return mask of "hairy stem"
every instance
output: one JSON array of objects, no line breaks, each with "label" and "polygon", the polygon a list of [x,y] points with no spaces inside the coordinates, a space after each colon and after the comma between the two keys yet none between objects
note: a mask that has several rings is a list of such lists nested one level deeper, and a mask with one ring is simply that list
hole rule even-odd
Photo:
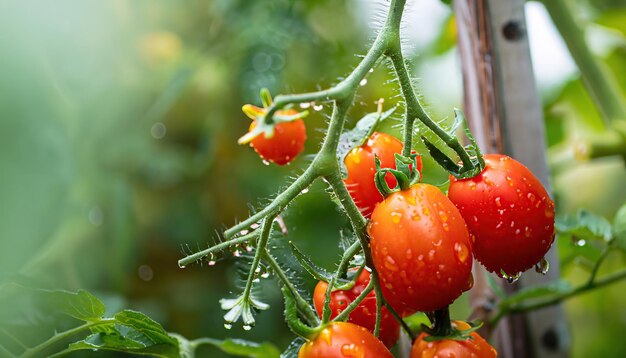
[{"label": "hairy stem", "polygon": [[247,243],[255,239],[259,235],[259,231],[254,231],[247,234],[221,243],[201,251],[195,253],[184,258],[179,260],[178,263],[179,267],[184,268],[184,267],[214,253],[218,253],[232,246]]},{"label": "hairy stem", "polygon": [[249,300],[254,280],[257,274],[256,270],[259,265],[261,258],[264,254],[266,250],[267,243],[268,243],[272,226],[274,217],[270,216],[265,218],[261,228],[261,233],[257,245],[255,255],[252,262],[243,294],[244,300]]},{"label": "hairy stem", "polygon": [[404,126],[404,144],[403,155],[409,155],[410,153],[413,129],[413,121],[417,119],[444,141],[449,147],[455,151],[462,161],[464,168],[471,168],[473,165],[468,153],[463,147],[455,136],[449,134],[435,122],[430,117],[424,110],[415,92],[405,63],[403,57],[399,37],[394,44],[387,50],[387,54],[392,61],[396,75],[398,78],[402,93],[406,101],[406,116]]},{"label": "hairy stem", "polygon": [[280,266],[274,257],[266,250],[264,257],[282,284],[292,295],[295,301],[298,311],[307,321],[310,325],[318,325],[320,321],[315,311],[299,293]]}]

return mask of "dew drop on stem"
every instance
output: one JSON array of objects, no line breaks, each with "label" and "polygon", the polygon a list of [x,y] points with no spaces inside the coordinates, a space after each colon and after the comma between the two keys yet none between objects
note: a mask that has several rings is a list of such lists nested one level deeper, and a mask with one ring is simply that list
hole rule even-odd
[{"label": "dew drop on stem", "polygon": [[247,331],[251,330],[252,327],[249,325],[245,325],[244,324],[243,329]]}]

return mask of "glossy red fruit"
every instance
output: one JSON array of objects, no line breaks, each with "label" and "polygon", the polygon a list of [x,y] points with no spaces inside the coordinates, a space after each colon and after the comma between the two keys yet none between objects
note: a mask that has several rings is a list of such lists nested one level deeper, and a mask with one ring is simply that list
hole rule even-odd
[{"label": "glossy red fruit", "polygon": [[[440,340],[429,342],[424,339],[429,335],[425,333],[420,334],[413,344],[410,356],[410,358],[466,358],[493,358],[497,357],[497,352],[488,342],[475,332],[471,332],[471,338],[462,341],[456,340]],[[468,330],[470,327],[467,323],[459,321],[452,321],[452,326],[459,330]]]},{"label": "glossy red fruit", "polygon": [[[337,290],[331,293],[331,299],[330,304],[331,312],[331,319],[340,314],[344,309],[360,295],[369,283],[370,279],[370,273],[366,270],[362,270],[355,282],[354,286],[348,290]],[[376,299],[374,291],[371,291],[359,305],[351,312],[348,322],[356,324],[365,328],[373,333],[376,320]],[[381,311],[382,312],[380,334],[379,339],[389,348],[393,347],[399,338],[400,330],[399,324],[384,306]],[[314,305],[321,318],[328,285],[326,282],[320,281],[316,286],[314,292]]]},{"label": "glossy red fruit", "polygon": [[298,354],[298,358],[345,358],[349,357],[360,358],[394,358],[382,342],[366,329],[360,326],[351,323],[343,322],[332,322],[322,329],[319,334],[303,345]]},{"label": "glossy red fruit", "polygon": [[501,270],[509,276],[513,276],[530,268],[544,257],[554,240],[554,204],[543,186],[530,170],[519,162],[507,156],[498,154],[484,155],[486,168],[475,178],[459,180],[451,176],[448,197],[458,207],[468,226],[473,242],[474,255],[488,270],[502,276]]},{"label": "glossy red fruit", "polygon": [[[347,177],[344,181],[349,191],[351,196],[362,213],[366,218],[370,217],[375,205],[383,200],[382,196],[375,185],[374,178],[376,172],[375,159],[375,155],[381,160],[381,168],[395,168],[395,159],[394,155],[402,152],[403,146],[402,142],[387,133],[374,132],[363,146],[352,149],[345,158],[344,162],[348,173]],[[392,174],[388,173],[385,178],[388,185],[392,188],[396,186],[396,180]],[[421,157],[417,157],[417,170],[421,172],[422,168]]]},{"label": "glossy red fruit", "polygon": [[[306,138],[306,128],[303,119],[297,119],[292,121],[279,123],[274,128],[274,135],[270,138],[266,138],[264,133],[258,135],[251,140],[250,144],[262,159],[272,162],[279,165],[284,165],[292,161],[297,155],[303,151]],[[281,111],[277,111],[277,114],[286,115],[293,115],[299,113],[292,109]],[[254,120],[250,126],[250,132],[257,125]]]},{"label": "glossy red fruit", "polygon": [[433,311],[449,305],[464,291],[471,287],[472,249],[466,225],[458,210],[446,196],[437,188],[428,184],[416,184],[406,190],[393,193],[375,207],[368,230],[373,260],[381,281],[384,295],[398,312],[404,315],[417,311]]}]

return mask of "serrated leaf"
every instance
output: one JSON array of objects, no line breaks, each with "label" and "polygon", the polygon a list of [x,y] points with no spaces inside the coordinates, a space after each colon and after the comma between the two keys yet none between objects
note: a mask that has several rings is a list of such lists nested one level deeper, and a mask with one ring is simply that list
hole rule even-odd
[{"label": "serrated leaf", "polygon": [[362,145],[372,133],[375,129],[375,126],[390,116],[396,109],[396,106],[382,113],[375,112],[367,114],[359,120],[353,129],[343,132],[340,138],[337,150],[337,159],[340,165],[340,169],[343,177],[347,176],[347,170],[344,161],[348,153],[353,149]]},{"label": "serrated leaf", "polygon": [[80,289],[77,293],[61,290],[48,290],[32,288],[11,283],[3,286],[3,296],[10,296],[8,301],[15,300],[25,301],[29,299],[34,305],[33,309],[38,308],[49,313],[54,312],[62,313],[80,320],[90,322],[97,321],[101,319],[105,313],[105,308],[102,302],[97,298],[88,292]]},{"label": "serrated leaf", "polygon": [[555,225],[556,229],[561,237],[568,237],[574,242],[579,242],[593,240],[598,240],[609,241],[612,236],[612,229],[610,223],[602,217],[593,214],[581,208],[576,215],[570,215],[563,217],[557,219]]},{"label": "serrated leaf", "polygon": [[613,239],[611,244],[621,249],[622,250],[626,251],[626,204],[624,204],[618,211],[615,216],[613,222]]},{"label": "serrated leaf", "polygon": [[284,352],[280,354],[280,358],[296,358],[298,357],[298,353],[300,349],[305,342],[304,338],[298,337],[291,342]]},{"label": "serrated leaf", "polygon": [[129,310],[123,310],[114,316],[118,323],[131,329],[128,333],[132,339],[142,342],[147,345],[150,344],[164,344],[177,345],[177,340],[169,335],[160,324],[144,314],[140,312]]}]

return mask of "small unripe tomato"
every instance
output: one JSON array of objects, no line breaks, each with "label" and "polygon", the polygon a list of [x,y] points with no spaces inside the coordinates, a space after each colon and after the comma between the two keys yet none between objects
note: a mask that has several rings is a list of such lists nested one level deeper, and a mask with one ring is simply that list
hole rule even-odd
[{"label": "small unripe tomato", "polygon": [[[424,339],[429,335],[425,333],[420,334],[413,344],[412,349],[410,354],[410,358],[460,358],[464,357],[481,358],[493,358],[497,357],[497,352],[491,345],[476,332],[473,332],[469,335],[472,337],[465,340],[454,340],[450,339],[433,341],[429,342]],[[459,330],[466,330],[470,328],[468,323],[460,321],[452,321],[452,326]]]},{"label": "small unripe tomato", "polygon": [[393,356],[383,343],[365,328],[351,323],[343,322],[332,322],[326,326],[313,338],[302,346],[298,354],[298,358],[344,358],[348,357],[369,358],[393,358]]},{"label": "small unripe tomato", "polygon": [[[297,119],[290,121],[276,124],[274,128],[274,135],[270,138],[266,138],[264,133],[259,134],[250,141],[250,145],[259,155],[263,159],[279,165],[284,165],[290,162],[299,154],[303,151],[306,138],[306,128],[303,119]],[[299,113],[292,109],[281,111],[277,111],[277,114],[286,115],[293,115]],[[257,124],[254,120],[249,127],[251,132]]]}]

